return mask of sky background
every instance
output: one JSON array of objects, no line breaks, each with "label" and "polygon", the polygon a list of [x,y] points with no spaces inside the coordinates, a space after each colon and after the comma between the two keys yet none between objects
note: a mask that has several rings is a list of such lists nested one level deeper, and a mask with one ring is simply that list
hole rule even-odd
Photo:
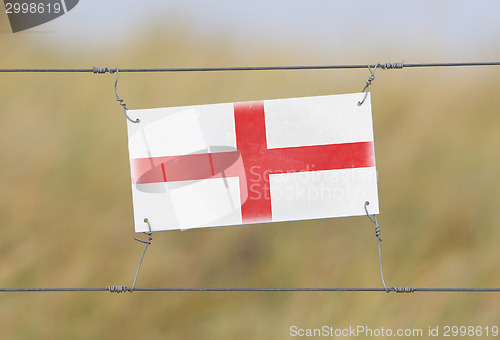
[{"label": "sky background", "polygon": [[500,33],[498,14],[500,10],[500,1],[485,0],[401,1],[392,0],[373,1],[289,1],[277,0],[231,1],[227,0],[211,1],[162,1],[156,0],[134,1],[128,0],[116,1],[82,0],[75,8],[63,17],[17,35],[34,36],[40,43],[58,46],[69,54],[92,50],[106,52],[139,43],[157,28],[159,44],[162,37],[171,37],[178,34],[177,30],[164,27],[181,27],[190,33],[190,38],[197,43],[209,42],[214,39],[222,39],[244,54],[251,55],[263,49],[272,50],[298,50],[307,55],[311,62],[369,62],[368,57],[389,58],[380,62],[405,60],[409,62],[428,61],[457,61],[490,60],[497,56],[500,50],[496,41]]}]

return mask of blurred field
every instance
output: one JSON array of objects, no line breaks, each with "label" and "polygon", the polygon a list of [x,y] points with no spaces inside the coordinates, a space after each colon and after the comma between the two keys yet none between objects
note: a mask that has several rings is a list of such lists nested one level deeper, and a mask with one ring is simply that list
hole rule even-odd
[{"label": "blurred field", "polygon": [[[0,74],[0,175],[2,186],[0,193],[0,287],[101,287],[131,284],[143,246],[134,240],[125,118],[114,98],[112,75],[74,74]],[[446,287],[499,287],[500,281],[498,210],[500,203],[500,159],[498,155],[500,121],[499,68],[377,70],[372,95],[379,186],[385,279],[389,286]],[[499,294],[422,294],[403,295],[374,293],[137,293],[129,294],[91,293],[0,293],[0,339],[287,339],[290,325],[311,328],[327,325],[338,327],[364,325],[375,328],[425,328],[437,325],[500,325]],[[141,287],[380,287],[377,247],[372,223],[365,217],[214,229],[156,233],[143,264],[137,286]],[[131,109],[360,92],[369,74],[367,70],[350,71],[238,72],[226,73],[120,74],[119,93]],[[124,47],[107,57],[94,58],[91,53],[70,59],[38,46],[26,37],[13,44],[9,35],[0,34],[0,67],[74,67],[223,66],[249,62],[224,43],[195,45],[178,32],[177,38],[154,44],[155,37],[139,46]],[[281,64],[286,54],[264,54],[251,64],[268,65]],[[307,51],[285,60],[297,64],[307,60]]]}]

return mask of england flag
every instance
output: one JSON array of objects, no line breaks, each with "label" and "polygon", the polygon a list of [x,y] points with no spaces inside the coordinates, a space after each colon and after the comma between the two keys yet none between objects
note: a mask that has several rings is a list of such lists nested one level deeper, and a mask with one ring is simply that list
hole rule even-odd
[{"label": "england flag", "polygon": [[365,93],[349,94],[246,102],[138,110],[129,110],[128,115],[133,119],[140,119],[139,123],[127,122],[135,225],[135,232],[148,231],[147,218],[153,231],[182,229],[364,215],[364,203],[370,201],[370,213],[379,214],[370,94],[361,106],[357,105]]}]

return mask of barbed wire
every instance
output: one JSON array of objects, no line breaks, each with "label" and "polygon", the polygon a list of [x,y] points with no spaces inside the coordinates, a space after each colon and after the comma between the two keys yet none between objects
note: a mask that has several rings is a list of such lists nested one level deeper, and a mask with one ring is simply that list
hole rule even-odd
[{"label": "barbed wire", "polygon": [[456,62],[434,63],[410,63],[398,62],[396,63],[357,64],[345,65],[307,65],[285,66],[246,66],[224,67],[190,67],[168,68],[118,68],[104,67],[82,68],[24,68],[0,69],[0,72],[18,73],[45,73],[49,73],[53,72],[62,73],[113,73],[117,70],[120,72],[188,72],[241,71],[257,71],[280,70],[316,70],[339,69],[362,69],[379,67],[383,69],[419,68],[426,67],[453,67],[476,66],[500,66],[500,62]]}]

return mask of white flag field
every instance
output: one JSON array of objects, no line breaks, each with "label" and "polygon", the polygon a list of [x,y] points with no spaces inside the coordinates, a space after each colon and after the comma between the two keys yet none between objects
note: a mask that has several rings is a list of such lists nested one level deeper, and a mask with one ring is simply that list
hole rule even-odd
[{"label": "white flag field", "polygon": [[128,132],[135,228],[136,232],[148,231],[147,218],[153,231],[182,229],[365,215],[364,203],[370,201],[370,213],[379,213],[370,94],[361,106],[357,105],[365,93],[192,106],[137,110],[129,110],[128,115],[133,119],[140,119],[139,123],[128,122]]}]

